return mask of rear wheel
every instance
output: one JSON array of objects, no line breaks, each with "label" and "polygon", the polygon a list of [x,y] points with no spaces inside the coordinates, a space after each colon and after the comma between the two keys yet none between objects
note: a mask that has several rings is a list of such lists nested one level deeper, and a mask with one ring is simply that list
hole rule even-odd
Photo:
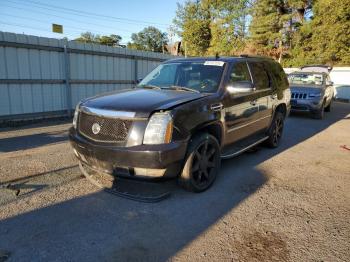
[{"label": "rear wheel", "polygon": [[199,192],[205,191],[207,189],[212,185],[218,173],[220,166],[220,147],[218,142],[216,138],[206,133],[204,133],[194,137],[191,141],[188,149],[186,161],[182,172],[178,180],[180,185],[188,191]]},{"label": "rear wheel", "polygon": [[277,111],[271,124],[270,128],[268,132],[268,138],[266,141],[267,146],[274,148],[278,147],[280,140],[281,139],[284,125],[284,116],[282,112]]}]

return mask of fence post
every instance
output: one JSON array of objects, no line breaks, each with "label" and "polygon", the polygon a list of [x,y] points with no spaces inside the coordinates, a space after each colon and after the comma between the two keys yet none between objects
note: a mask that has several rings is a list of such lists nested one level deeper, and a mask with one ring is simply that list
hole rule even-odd
[{"label": "fence post", "polygon": [[134,56],[134,78],[136,84],[138,80],[138,61],[136,56]]},{"label": "fence post", "polygon": [[72,115],[72,92],[70,82],[70,59],[69,54],[67,49],[67,45],[64,45],[64,57],[65,75],[65,81],[66,91],[67,109],[67,113],[70,118]]}]

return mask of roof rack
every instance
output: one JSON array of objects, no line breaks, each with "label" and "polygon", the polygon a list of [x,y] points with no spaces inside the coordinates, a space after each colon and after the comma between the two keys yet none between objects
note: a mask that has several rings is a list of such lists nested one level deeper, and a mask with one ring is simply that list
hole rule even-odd
[{"label": "roof rack", "polygon": [[239,57],[246,58],[256,58],[269,59],[273,60],[273,58],[266,56],[252,55],[244,54],[240,54]]}]

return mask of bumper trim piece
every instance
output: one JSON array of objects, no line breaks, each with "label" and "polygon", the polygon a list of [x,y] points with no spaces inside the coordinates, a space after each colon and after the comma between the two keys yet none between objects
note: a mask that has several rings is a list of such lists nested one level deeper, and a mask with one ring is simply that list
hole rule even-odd
[{"label": "bumper trim piece", "polygon": [[137,195],[131,194],[127,192],[121,192],[115,189],[110,189],[105,187],[98,182],[90,175],[88,173],[84,168],[81,162],[79,160],[79,167],[84,176],[93,184],[108,193],[127,199],[139,202],[148,203],[156,203],[166,199],[171,196],[170,192],[168,192],[161,194],[153,196],[147,196]]},{"label": "bumper trim piece", "polygon": [[120,111],[116,111],[101,109],[94,108],[90,107],[83,106],[79,108],[81,109],[80,110],[85,113],[102,117],[112,118],[127,119],[134,119],[136,113],[134,112]]}]

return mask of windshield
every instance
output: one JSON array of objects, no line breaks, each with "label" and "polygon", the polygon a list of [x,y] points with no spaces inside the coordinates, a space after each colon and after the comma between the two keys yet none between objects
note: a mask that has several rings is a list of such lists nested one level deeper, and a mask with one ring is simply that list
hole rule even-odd
[{"label": "windshield", "polygon": [[318,85],[322,85],[323,81],[323,75],[321,74],[290,74],[288,78],[290,84],[303,84]]},{"label": "windshield", "polygon": [[223,72],[225,62],[219,61],[204,61],[202,62],[190,62],[168,63],[160,65],[156,68],[141,81],[137,87],[160,88],[164,89],[168,88],[183,91],[190,91],[206,93],[211,93],[216,92],[219,86]]}]

